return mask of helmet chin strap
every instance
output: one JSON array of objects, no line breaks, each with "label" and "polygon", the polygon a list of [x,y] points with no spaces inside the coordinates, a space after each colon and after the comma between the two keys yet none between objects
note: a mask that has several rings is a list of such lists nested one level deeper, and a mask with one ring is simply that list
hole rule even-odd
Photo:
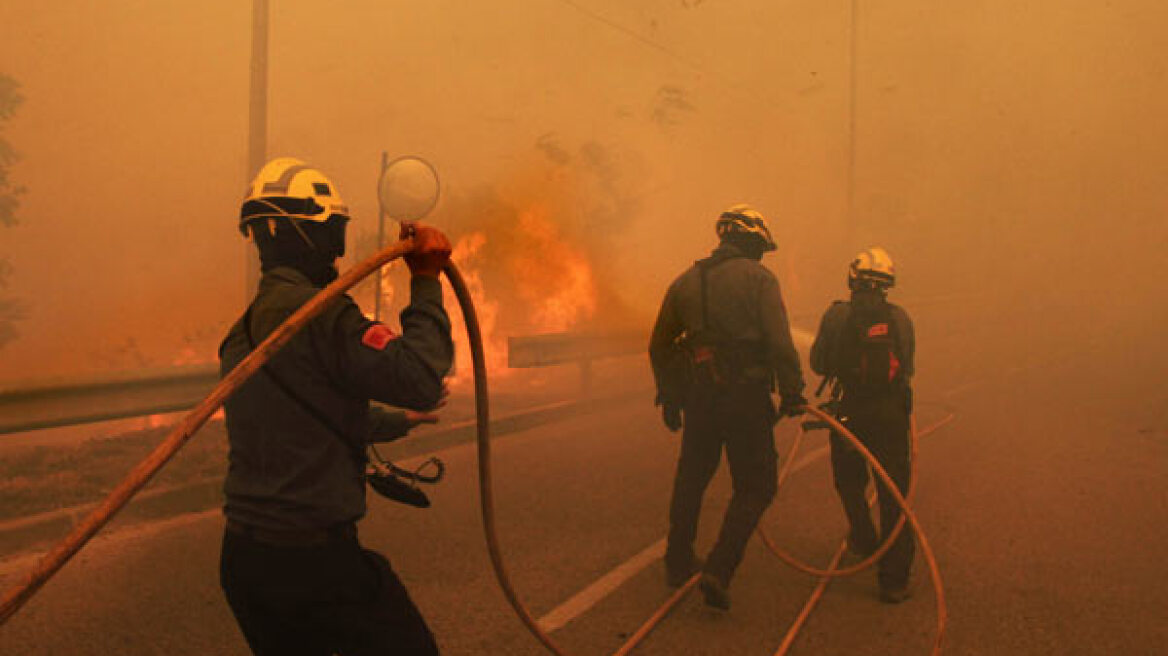
[{"label": "helmet chin strap", "polygon": [[305,243],[313,250],[319,250],[313,240],[308,236],[300,225],[301,218],[287,212],[282,208],[275,204],[263,198],[259,198],[254,200],[263,204],[273,209],[278,214],[270,215],[256,215],[248,218],[249,221],[259,218],[286,218]]},{"label": "helmet chin strap", "polygon": [[319,250],[316,245],[308,236],[300,225],[300,221],[303,220],[296,217],[289,216],[288,221],[309,247],[315,251]]}]

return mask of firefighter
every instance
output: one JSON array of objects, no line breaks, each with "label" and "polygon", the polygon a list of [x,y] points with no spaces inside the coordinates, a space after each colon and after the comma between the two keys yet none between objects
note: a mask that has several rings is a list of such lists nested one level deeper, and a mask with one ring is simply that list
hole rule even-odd
[{"label": "firefighter", "polygon": [[[299,333],[225,403],[230,463],[224,486],[226,526],[221,555],[221,586],[251,650],[258,655],[438,654],[434,637],[385,557],[360,545],[355,524],[365,513],[365,448],[368,442],[398,438],[414,424],[436,418],[423,412],[440,404],[454,353],[438,275],[449,259],[450,241],[433,227],[403,225],[403,236],[412,229],[416,247],[404,258],[412,274],[410,303],[401,314],[402,334],[366,318],[349,296],[340,297]],[[321,172],[293,158],[279,158],[265,165],[250,186],[241,208],[240,230],[256,243],[263,273],[254,300],[220,345],[221,374],[226,375],[283,321],[337,276],[336,261],[344,252],[348,212],[335,187]],[[371,399],[410,410],[415,414],[391,415],[371,409]]]},{"label": "firefighter", "polygon": [[[842,423],[860,439],[890,475],[903,495],[910,485],[910,422],[915,343],[912,321],[904,309],[887,301],[887,292],[895,283],[894,263],[886,251],[876,246],[858,254],[850,264],[848,272],[849,301],[835,301],[825,312],[812,348],[810,363],[813,370],[833,385],[833,404]],[[833,433],[830,440],[834,482],[849,524],[848,548],[856,558],[872,555],[900,517],[900,507],[883,485],[878,484],[880,526],[882,535],[878,536],[864,495],[870,476],[865,459],[840,436]],[[878,565],[879,598],[886,603],[900,603],[909,597],[909,579],[914,547],[911,531],[903,530]]]},{"label": "firefighter", "polygon": [[[648,348],[657,386],[656,404],[662,407],[664,425],[673,433],[684,426],[669,515],[669,531],[665,558],[666,582],[675,588],[701,570],[700,586],[707,604],[724,610],[730,607],[729,585],[753,530],[775,495],[777,456],[773,441],[773,426],[781,416],[801,415],[803,380],[778,281],[761,262],[763,254],[777,249],[763,216],[748,205],[735,205],[721,214],[715,224],[720,243],[711,256],[695,263],[672,283],[661,306]],[[734,485],[719,536],[703,565],[693,548],[703,494],[719,463],[724,447]],[[776,378],[782,403],[776,412],[771,396]]]}]

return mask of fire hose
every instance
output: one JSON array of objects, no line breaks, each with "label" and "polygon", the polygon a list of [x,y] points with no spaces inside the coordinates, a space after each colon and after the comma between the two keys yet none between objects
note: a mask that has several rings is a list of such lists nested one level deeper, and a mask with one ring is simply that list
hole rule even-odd
[{"label": "fire hose", "polygon": [[[7,590],[0,602],[0,627],[4,624],[112,518],[177,452],[244,382],[253,375],[300,330],[324,310],[331,301],[386,264],[412,252],[413,239],[404,239],[387,246],[340,276],[297,310],[218,383],[215,388],[171,430],[167,437],[122,480],[107,497],[50,550],[37,563],[18,583]],[[461,303],[465,303],[464,316],[473,316],[473,308],[460,274],[453,265],[448,265],[444,272],[454,287]],[[482,386],[481,405],[485,406],[485,377]],[[480,417],[486,418],[485,407],[480,410]],[[476,376],[476,391],[480,387]]]},{"label": "fire hose", "polygon": [[[861,571],[869,567],[890,548],[905,526],[905,515],[902,514],[886,539],[871,555],[850,567],[839,569],[838,565],[847,547],[846,541],[841,543],[826,569],[822,570],[806,564],[790,555],[775,544],[761,527],[756,530],[757,534],[772,553],[785,563],[797,569],[820,577],[820,581],[802,610],[791,626],[774,656],[782,656],[787,653],[796,635],[832,578],[840,577]],[[955,417],[951,411],[946,417],[918,434],[915,417],[910,415],[910,485],[905,497],[910,502],[916,489],[916,456],[919,439],[945,425]],[[938,625],[932,654],[939,653],[947,617],[945,602],[938,569],[930,551],[926,558],[937,597]],[[786,463],[779,476],[778,484],[780,489],[790,471],[790,467],[804,432],[801,428],[789,449]],[[874,502],[877,493],[874,489],[869,495],[867,501],[870,507]]]},{"label": "fire hose", "polygon": [[[0,598],[0,626],[7,622],[58,571],[129,502],[223,404],[230,396],[333,300],[384,265],[409,253],[413,248],[413,239],[404,239],[386,247],[341,275],[296,311],[220,381],[214,389],[172,429],[165,439],[124,478],[107,497],[36,563],[32,569]],[[501,590],[523,624],[549,651],[560,656],[567,656],[539,626],[520,599],[507,573],[495,527],[494,497],[491,476],[488,385],[481,332],[473,302],[464,280],[457,268],[451,263],[444,270],[462,312],[471,350],[475,395],[480,501],[485,537],[492,566]],[[939,628],[934,653],[939,649],[945,618],[944,598],[933,554],[913,512],[880,464],[856,437],[829,415],[808,405],[804,410],[818,416],[852,444],[866,460],[902,510],[901,524],[906,519],[916,533],[931,573],[937,593]],[[666,603],[616,654],[627,654],[696,583],[696,575]]]},{"label": "fire hose", "polygon": [[[802,410],[817,417],[848,441],[868,463],[880,484],[885,486],[902,511],[901,518],[881,549],[858,565],[870,566],[890,546],[907,519],[908,523],[916,534],[933,583],[936,599],[938,621],[935,640],[931,654],[935,656],[940,652],[947,616],[947,612],[942,583],[933,552],[906,498],[900,492],[882,466],[858,438],[832,416],[818,408],[808,405]],[[700,572],[683,584],[613,655],[627,656],[697,584],[700,578]],[[836,552],[826,571],[807,566],[814,573],[822,573],[821,580],[809,601],[796,619],[775,656],[780,656],[786,652],[829,580],[843,570],[835,569],[844,552],[842,548]],[[802,432],[800,432],[790,447],[785,465],[780,472],[778,483],[780,487],[790,473],[794,454],[798,448]],[[917,438],[914,419],[910,431],[914,456]],[[952,419],[951,415],[926,430],[932,432]],[[768,540],[764,540],[777,554],[780,550]],[[849,568],[851,574],[860,569]],[[913,492],[910,485],[909,496]]]}]

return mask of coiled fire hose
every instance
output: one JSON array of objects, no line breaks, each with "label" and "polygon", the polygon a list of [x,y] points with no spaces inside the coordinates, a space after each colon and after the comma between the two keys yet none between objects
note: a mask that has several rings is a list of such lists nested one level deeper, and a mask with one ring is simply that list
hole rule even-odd
[{"label": "coiled fire hose", "polygon": [[[63,539],[47,552],[19,582],[7,590],[0,601],[0,626],[6,623],[59,570],[130,501],[244,382],[252,376],[300,330],[324,310],[328,303],[386,264],[412,252],[413,239],[403,239],[388,246],[341,275],[295,312],[264,340],[173,428],[166,438],[123,479],[108,496]],[[501,589],[521,621],[547,649],[558,656],[567,656],[539,626],[519,598],[506,571],[495,529],[493,487],[491,481],[488,386],[481,333],[474,305],[464,280],[456,267],[451,263],[444,269],[462,312],[470,345],[474,378],[481,510],[487,546],[493,569]],[[833,418],[816,408],[806,407],[808,412],[819,416],[855,446],[893,496],[916,533],[932,574],[937,594],[940,625],[935,653],[939,648],[945,615],[944,600],[933,554],[914,514],[885,471],[859,440]],[[696,575],[615,653],[624,654],[632,650],[697,581]]]},{"label": "coiled fire hose", "polygon": [[[906,522],[903,513],[898,519],[891,532],[872,553],[856,564],[843,568],[819,569],[798,559],[779,547],[771,539],[762,527],[756,528],[756,534],[772,553],[785,563],[798,570],[817,577],[837,578],[851,575],[867,569],[876,563],[891,547],[902,531]],[[785,464],[778,478],[778,489],[781,489],[790,471],[790,466],[801,442],[804,432],[801,428],[789,448]],[[910,431],[910,485],[905,497],[911,499],[914,493],[916,480],[915,476],[917,437],[914,426]],[[869,496],[869,506],[873,499]]]},{"label": "coiled fire hose", "polygon": [[[918,538],[923,556],[928,566],[936,595],[938,625],[935,642],[931,653],[935,656],[939,653],[947,619],[947,611],[939,571],[931,548],[910,506],[881,465],[857,437],[830,415],[818,408],[809,405],[802,407],[804,411],[819,418],[851,443],[870,466],[880,484],[887,487],[902,510],[901,518],[889,538],[893,540],[907,519]],[[697,584],[701,576],[698,572],[682,586],[615,652],[613,656],[627,656]],[[827,570],[820,570],[807,566],[811,570],[825,574],[817,588],[789,631],[776,656],[784,654],[793,641],[795,634],[809,615],[816,599],[832,576],[838,575],[836,567],[843,553],[841,548],[833,558]],[[779,475],[780,487],[790,472],[794,454],[798,447],[801,436],[801,431],[789,450],[787,460]],[[911,462],[915,462],[916,433],[914,420],[911,426],[914,454]],[[926,430],[932,432],[952,419],[951,415]],[[869,567],[887,547],[876,553],[870,560]],[[909,479],[915,482],[915,476]]]},{"label": "coiled fire hose", "polygon": [[[788,651],[796,635],[831,579],[859,572],[871,566],[889,549],[905,526],[905,517],[903,513],[888,536],[874,553],[851,567],[839,568],[838,564],[846,548],[846,541],[842,542],[825,570],[820,570],[797,559],[776,545],[761,527],[756,529],[756,533],[772,553],[785,563],[797,569],[820,577],[820,581],[799,615],[789,629],[783,642],[773,656],[783,656]],[[915,416],[910,416],[910,483],[905,499],[911,501],[916,488],[916,464],[919,439],[943,426],[953,419],[955,414],[951,411],[946,417],[921,432],[917,430]],[[937,597],[938,626],[932,654],[937,654],[940,650],[947,614],[939,573],[930,552],[926,558]],[[789,474],[793,460],[805,431],[801,427],[788,451],[786,463],[779,475],[778,484],[780,488]],[[874,489],[868,496],[867,501],[870,507],[877,497]]]}]

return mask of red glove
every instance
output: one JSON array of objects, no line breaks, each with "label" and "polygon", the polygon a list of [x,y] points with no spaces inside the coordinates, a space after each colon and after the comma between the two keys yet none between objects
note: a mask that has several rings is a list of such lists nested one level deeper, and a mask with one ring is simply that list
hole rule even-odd
[{"label": "red glove", "polygon": [[440,231],[434,227],[408,222],[402,222],[399,239],[414,238],[414,248],[404,259],[412,275],[424,275],[436,277],[449,262],[452,248],[448,238]]}]

